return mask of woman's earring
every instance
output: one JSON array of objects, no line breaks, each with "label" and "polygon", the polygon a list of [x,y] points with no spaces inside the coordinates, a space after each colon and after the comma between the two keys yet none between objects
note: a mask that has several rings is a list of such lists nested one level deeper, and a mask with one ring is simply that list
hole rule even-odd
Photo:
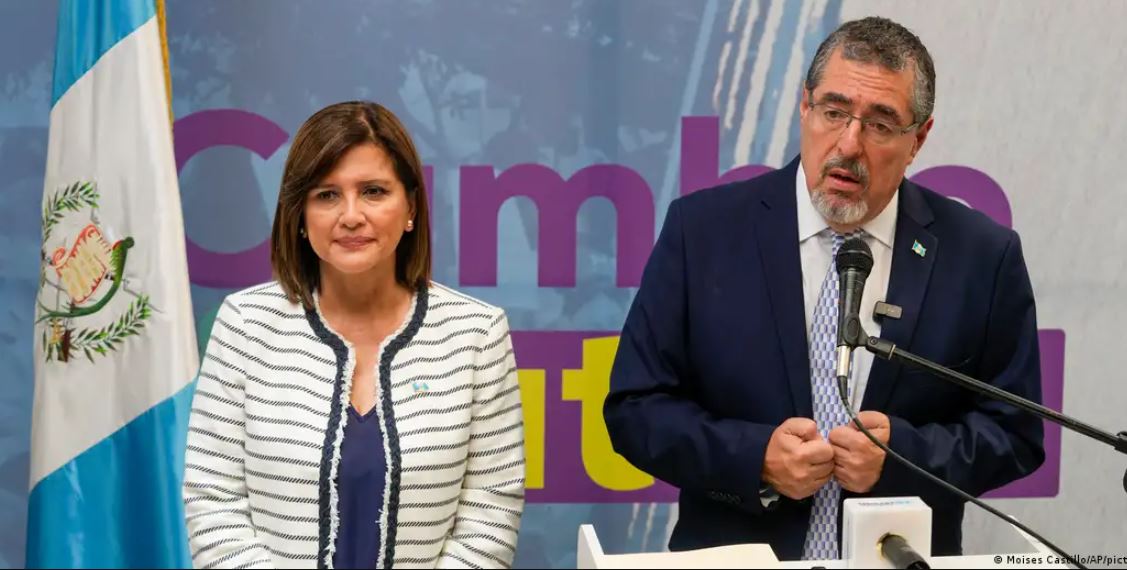
[{"label": "woman's earring", "polygon": [[301,228],[300,228],[299,232],[302,238],[306,238],[306,240],[308,236],[307,235],[306,229],[303,227]]},{"label": "woman's earring", "polygon": [[406,227],[406,231],[410,232],[411,231],[413,230],[414,226],[413,220],[409,220],[407,223]]}]

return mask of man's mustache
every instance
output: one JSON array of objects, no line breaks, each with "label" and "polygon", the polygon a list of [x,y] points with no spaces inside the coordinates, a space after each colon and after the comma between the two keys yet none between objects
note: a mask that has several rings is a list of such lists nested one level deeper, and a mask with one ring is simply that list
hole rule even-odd
[{"label": "man's mustache", "polygon": [[825,163],[822,170],[822,178],[825,179],[831,170],[838,169],[846,170],[863,186],[867,186],[869,179],[869,174],[865,166],[858,160],[838,156],[832,158]]}]

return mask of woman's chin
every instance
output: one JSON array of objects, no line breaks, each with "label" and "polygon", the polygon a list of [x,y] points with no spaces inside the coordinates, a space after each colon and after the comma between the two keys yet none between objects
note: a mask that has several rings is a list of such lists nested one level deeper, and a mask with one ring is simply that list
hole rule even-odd
[{"label": "woman's chin", "polygon": [[354,276],[368,274],[376,271],[379,265],[378,260],[370,259],[343,259],[337,258],[324,262],[335,272],[344,275]]}]

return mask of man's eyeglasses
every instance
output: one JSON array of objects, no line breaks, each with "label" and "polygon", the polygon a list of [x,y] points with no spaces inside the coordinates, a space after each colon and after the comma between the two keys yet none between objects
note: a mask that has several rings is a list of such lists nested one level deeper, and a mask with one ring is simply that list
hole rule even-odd
[{"label": "man's eyeglasses", "polygon": [[856,119],[862,123],[862,137],[868,141],[877,144],[887,144],[897,137],[907,133],[919,126],[919,121],[904,127],[902,127],[887,119],[871,118],[865,118],[852,115],[844,110],[829,103],[816,103],[810,105],[814,118],[821,130],[828,132],[836,132],[848,128],[852,121]]}]

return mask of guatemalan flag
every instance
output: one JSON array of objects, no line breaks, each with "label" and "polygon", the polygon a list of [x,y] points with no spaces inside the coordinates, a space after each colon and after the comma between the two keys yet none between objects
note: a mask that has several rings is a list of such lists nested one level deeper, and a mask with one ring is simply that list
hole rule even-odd
[{"label": "guatemalan flag", "polygon": [[163,29],[163,4],[155,0],[60,0],[42,220],[43,237],[35,329],[35,395],[32,430],[27,560],[29,567],[189,567],[180,490],[187,418],[198,361],[193,325],[180,200],[172,142],[169,81]]}]

